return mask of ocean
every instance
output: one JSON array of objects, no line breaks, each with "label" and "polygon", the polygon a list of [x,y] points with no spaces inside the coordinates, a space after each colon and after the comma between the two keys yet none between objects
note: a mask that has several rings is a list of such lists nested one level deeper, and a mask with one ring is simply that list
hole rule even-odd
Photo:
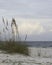
[{"label": "ocean", "polygon": [[52,41],[30,41],[26,42],[27,45],[31,47],[52,47]]}]

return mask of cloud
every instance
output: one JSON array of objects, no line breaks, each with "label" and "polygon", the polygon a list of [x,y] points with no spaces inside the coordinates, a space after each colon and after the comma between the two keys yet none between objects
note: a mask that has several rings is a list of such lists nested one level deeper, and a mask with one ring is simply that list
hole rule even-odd
[{"label": "cloud", "polygon": [[19,28],[19,32],[21,32],[21,34],[29,34],[30,35],[35,34],[33,35],[37,34],[41,34],[46,31],[44,30],[43,26],[39,23],[34,23],[34,24],[30,22],[31,23],[28,22],[24,23],[24,22],[20,24]]},{"label": "cloud", "polygon": [[33,35],[39,35],[50,31],[51,28],[52,30],[51,24],[52,26],[52,19],[42,19],[44,18],[40,19],[28,18],[18,17],[14,18],[16,19],[17,24],[19,28],[19,32],[22,34],[26,34],[26,33],[31,35],[35,34]]},{"label": "cloud", "polygon": [[35,41],[52,41],[52,32],[45,32],[45,33],[38,35],[29,35],[27,40],[29,40],[32,41],[30,40]]},{"label": "cloud", "polygon": [[6,12],[6,10],[4,9],[0,9],[0,14]]},{"label": "cloud", "polygon": [[52,32],[52,28],[50,28],[49,32]]},{"label": "cloud", "polygon": [[[21,0],[23,1],[19,0],[6,0],[8,1],[4,0],[6,1],[2,0],[3,1],[0,0],[0,9],[6,9],[7,11],[7,12],[3,14],[6,16],[8,15],[8,17],[18,15],[24,17],[28,17],[41,18],[52,18],[52,1],[50,0],[46,1],[48,0],[42,0],[44,1],[38,0]],[[1,15],[3,15],[2,13]]]}]

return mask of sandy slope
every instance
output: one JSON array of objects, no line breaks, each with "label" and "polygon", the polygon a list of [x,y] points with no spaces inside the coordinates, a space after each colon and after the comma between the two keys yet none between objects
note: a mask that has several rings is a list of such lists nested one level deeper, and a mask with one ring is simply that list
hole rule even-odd
[{"label": "sandy slope", "polygon": [[[52,65],[52,48],[41,48],[41,52],[40,52],[40,48],[29,48],[29,49],[32,49],[30,50],[30,54],[31,56],[24,56],[24,55],[20,55],[20,54],[14,54],[12,55],[12,54],[11,55],[10,54],[6,54],[1,51],[0,51],[0,65]],[[40,56],[38,56],[38,52],[40,52],[41,55]],[[46,52],[47,56],[45,55],[45,52]],[[48,51],[50,51],[48,52]],[[44,50],[44,51],[43,51]],[[50,52],[50,53],[49,53]],[[43,54],[44,53],[44,54]]]}]

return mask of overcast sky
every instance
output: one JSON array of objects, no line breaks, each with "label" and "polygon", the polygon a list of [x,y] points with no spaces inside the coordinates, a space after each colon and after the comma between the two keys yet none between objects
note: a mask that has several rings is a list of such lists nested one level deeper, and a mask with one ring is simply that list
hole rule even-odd
[{"label": "overcast sky", "polygon": [[[2,20],[2,15],[6,20],[6,18],[11,21],[12,17],[14,17],[16,21],[16,22],[18,25],[19,31],[22,36],[23,40],[25,36],[26,33],[28,35],[27,40],[40,41],[52,41],[52,0],[0,0],[0,21],[3,21]],[[1,26],[3,25],[2,22],[0,22],[0,32],[2,30]]]}]

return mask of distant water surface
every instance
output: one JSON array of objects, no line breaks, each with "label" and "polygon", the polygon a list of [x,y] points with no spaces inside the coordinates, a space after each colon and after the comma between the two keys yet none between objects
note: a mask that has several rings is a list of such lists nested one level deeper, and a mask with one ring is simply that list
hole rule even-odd
[{"label": "distant water surface", "polygon": [[29,46],[36,47],[52,47],[52,41],[32,41],[31,42],[27,42],[25,43]]}]

